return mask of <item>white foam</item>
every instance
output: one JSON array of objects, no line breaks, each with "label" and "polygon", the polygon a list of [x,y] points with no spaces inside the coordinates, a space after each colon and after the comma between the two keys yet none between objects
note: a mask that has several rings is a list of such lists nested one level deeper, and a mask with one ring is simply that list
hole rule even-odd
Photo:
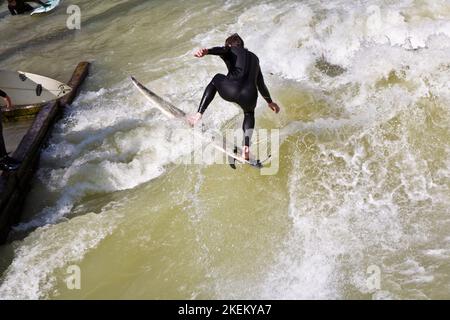
[{"label": "white foam", "polygon": [[[80,97],[66,120],[60,123],[57,129],[60,134],[53,136],[49,147],[43,154],[43,167],[39,170],[38,175],[50,191],[60,192],[59,199],[55,205],[44,210],[30,221],[21,224],[15,229],[22,230],[57,222],[69,213],[75,203],[88,194],[102,193],[130,189],[160,176],[165,170],[165,166],[176,161],[180,157],[192,151],[192,144],[186,142],[188,138],[180,132],[176,133],[168,122],[161,122],[162,116],[147,105],[132,105],[132,101],[120,101],[115,96],[109,97],[108,94],[115,89],[105,90],[101,89],[97,95],[89,93]],[[133,107],[133,113],[129,112]]]},{"label": "white foam", "polygon": [[[275,298],[343,298],[347,286],[364,294],[371,293],[366,284],[368,265],[378,265],[387,278],[382,289],[374,294],[374,299],[388,299],[411,296],[426,297],[426,291],[402,291],[401,284],[430,284],[440,279],[421,263],[403,257],[404,264],[395,265],[385,262],[383,258],[401,254],[426,243],[434,222],[422,223],[435,208],[448,207],[448,163],[433,173],[433,163],[417,150],[411,141],[417,141],[414,131],[419,126],[424,129],[430,116],[421,106],[421,101],[433,99],[437,105],[447,106],[450,101],[450,7],[447,1],[376,1],[325,1],[275,1],[247,5],[236,18],[196,36],[190,41],[197,46],[204,47],[223,44],[224,33],[239,32],[245,39],[247,47],[258,55],[269,87],[282,81],[302,82],[301,90],[308,90],[327,102],[332,115],[319,116],[309,121],[295,119],[281,130],[284,137],[301,136],[307,133],[317,136],[312,154],[304,153],[299,145],[289,162],[292,166],[287,183],[291,229],[280,252],[274,254],[276,263],[263,270],[263,281],[256,283],[234,283],[228,279],[217,280],[216,296],[232,295],[233,289],[245,287],[238,297]],[[192,151],[182,136],[171,136],[173,128],[137,94],[125,78],[110,88],[82,94],[69,112],[67,120],[60,122],[48,148],[43,154],[39,177],[49,190],[59,194],[55,203],[29,222],[19,225],[20,230],[62,221],[86,195],[130,189],[164,174],[166,166]],[[71,233],[64,239],[64,229],[74,223],[87,223],[82,217],[51,227],[40,228],[20,245],[13,263],[5,274],[0,291],[2,297],[40,298],[54,285],[43,280],[68,261],[80,259],[114,228],[101,219],[99,237],[87,232],[81,242]],[[177,57],[165,57],[157,64],[142,64],[142,74],[170,70],[170,74],[151,81],[150,87],[187,112],[194,112],[204,88],[214,73],[226,71],[220,59],[192,60],[193,49]],[[204,119],[212,127],[219,127],[238,114],[239,108],[215,99]],[[344,72],[330,77],[315,66],[319,59],[340,66]],[[436,246],[425,246],[431,249],[420,254],[436,260],[446,259],[447,250]],[[51,247],[50,268],[36,258]],[[186,25],[198,14],[192,13],[178,21]],[[317,174],[308,176],[304,163],[310,163]],[[226,1],[226,11],[242,2]],[[449,125],[437,119],[433,125],[446,129]],[[47,241],[61,236],[58,246]],[[450,149],[442,147],[442,154],[449,155]],[[196,212],[192,220],[198,219],[202,212]],[[276,100],[280,92],[271,92]],[[448,119],[444,111],[441,116]]]},{"label": "white foam", "polygon": [[[282,137],[289,137],[297,134],[312,133],[319,138],[320,155],[311,160],[319,173],[312,182],[302,175],[301,153],[291,156],[294,164],[289,181],[289,215],[292,220],[292,231],[285,243],[285,249],[278,254],[277,263],[268,269],[260,298],[340,298],[343,294],[342,282],[359,289],[363,293],[368,293],[366,267],[373,263],[384,270],[390,268],[381,261],[383,255],[409,249],[413,244],[427,241],[427,227],[414,221],[424,211],[414,203],[433,201],[437,203],[448,202],[448,196],[439,198],[434,193],[436,186],[427,163],[411,144],[410,125],[424,122],[425,116],[416,105],[423,99],[429,99],[431,93],[444,104],[449,101],[450,78],[448,70],[450,55],[450,7],[447,2],[425,1],[420,3],[407,0],[398,2],[373,1],[358,4],[353,1],[334,1],[272,2],[252,6],[241,14],[227,29],[228,33],[238,32],[246,40],[246,46],[260,57],[263,71],[289,80],[307,82],[307,86],[315,92],[325,90],[340,98],[330,102],[330,108],[341,109],[340,116],[303,121],[293,121],[282,129]],[[345,72],[334,77],[330,77],[316,70],[316,61],[321,58],[342,67]],[[222,41],[223,31],[218,28],[194,39],[203,47]],[[401,297],[392,281],[386,289],[376,292],[374,299],[389,299]],[[333,134],[342,134],[345,140],[326,143],[320,141]],[[432,276],[414,273],[419,283],[435,281]],[[379,261],[365,261],[368,251],[377,256]],[[265,77],[270,87],[278,79],[269,75]],[[424,292],[411,291],[411,296],[427,297]],[[398,135],[398,140],[385,140],[388,133]],[[247,293],[258,291],[262,284],[255,284]],[[440,169],[441,176],[446,176],[448,171]],[[398,131],[390,121],[399,125]],[[399,170],[399,176],[394,175],[394,170]],[[226,288],[235,288],[231,283]]]},{"label": "white foam", "polygon": [[44,227],[35,231],[24,240],[15,244],[15,256],[12,263],[1,278],[0,299],[4,300],[43,299],[58,294],[53,287],[65,280],[60,278],[55,278],[55,271],[73,264],[78,264],[87,252],[93,250],[105,237],[113,232],[120,216],[113,209],[111,213],[105,211],[100,214],[88,214],[57,225]]}]

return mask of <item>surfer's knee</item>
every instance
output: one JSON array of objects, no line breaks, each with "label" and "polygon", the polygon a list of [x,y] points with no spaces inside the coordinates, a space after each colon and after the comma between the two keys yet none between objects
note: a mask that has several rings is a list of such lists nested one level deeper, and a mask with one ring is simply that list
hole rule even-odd
[{"label": "surfer's knee", "polygon": [[225,78],[226,80],[226,76],[222,74],[216,74],[213,78],[211,82],[213,84],[217,87]]}]

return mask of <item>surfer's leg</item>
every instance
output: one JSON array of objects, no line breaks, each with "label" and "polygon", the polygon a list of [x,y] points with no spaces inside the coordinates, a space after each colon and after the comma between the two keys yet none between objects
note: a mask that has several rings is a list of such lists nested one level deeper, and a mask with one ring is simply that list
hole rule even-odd
[{"label": "surfer's leg", "polygon": [[227,78],[222,74],[217,74],[211,81],[208,85],[205,90],[201,101],[198,110],[198,112],[202,114],[204,113],[214,98],[218,90],[221,86],[221,83]]},{"label": "surfer's leg", "polygon": [[250,143],[253,133],[255,125],[255,115],[253,111],[251,112],[245,112],[244,115],[243,127],[244,136],[244,140],[243,157],[248,160],[249,158],[249,151]]},{"label": "surfer's leg", "polygon": [[224,75],[219,74],[214,77],[213,82],[217,89],[221,97],[228,102],[239,103],[239,97],[241,89],[240,90],[240,85],[238,82],[234,81],[231,80],[224,76]]},{"label": "surfer's leg", "polygon": [[244,145],[246,146],[250,146],[250,141],[253,134],[253,132],[255,125],[255,116],[254,112],[245,112],[244,115],[243,128],[242,126],[244,133]]},{"label": "surfer's leg", "polygon": [[248,160],[249,156],[249,152],[250,142],[253,132],[255,125],[255,116],[254,111],[256,107],[257,101],[257,92],[255,86],[244,86],[240,92],[238,100],[238,104],[240,105],[244,112],[244,119],[243,126],[244,136],[244,140],[243,157]]},{"label": "surfer's leg", "polygon": [[202,114],[204,113],[216,95],[216,93],[218,90],[221,97],[222,95],[222,98],[225,91],[227,91],[223,89],[226,87],[227,77],[222,74],[216,74],[206,88],[199,106],[198,108],[198,112]]},{"label": "surfer's leg", "polygon": [[207,108],[214,98],[216,93],[219,92],[219,95],[225,100],[230,102],[234,102],[238,103],[239,96],[240,92],[239,84],[237,82],[229,80],[225,75],[221,74],[216,74],[206,88],[198,109],[198,112],[203,114]]},{"label": "surfer's leg", "polygon": [[217,91],[216,87],[214,85],[212,80],[208,85],[205,90],[201,101],[198,110],[198,112],[202,114],[206,111],[207,108],[214,98]]}]

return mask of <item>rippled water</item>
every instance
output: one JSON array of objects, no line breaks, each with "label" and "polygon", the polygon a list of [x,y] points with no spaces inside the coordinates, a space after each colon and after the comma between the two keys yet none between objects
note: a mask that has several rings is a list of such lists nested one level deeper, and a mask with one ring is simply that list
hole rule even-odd
[{"label": "rippled water", "polygon": [[[82,60],[92,61],[91,73],[80,95],[57,124],[49,144],[42,154],[41,165],[25,208],[23,222],[15,227],[15,234],[26,234],[25,238],[0,248],[0,298],[178,298],[371,299],[450,298],[450,129],[450,3],[446,1],[238,1],[65,1],[53,14],[37,17],[3,17],[0,21],[0,68],[24,70],[67,81],[75,65]],[[135,89],[128,80],[131,74],[187,112],[195,111],[205,86],[214,74],[226,70],[218,58],[193,59],[195,48],[221,45],[226,36],[237,31],[245,38],[247,47],[258,55],[272,96],[284,108],[279,116],[272,114],[260,100],[257,112],[257,127],[281,129],[280,171],[275,176],[262,176],[250,167],[234,171],[225,166],[185,166],[176,164],[178,158],[191,151],[174,129]],[[242,116],[238,108],[217,98],[208,110],[204,121],[209,128],[239,126]],[[67,5],[79,4],[83,20],[79,32],[65,29]],[[74,264],[81,268],[81,290],[66,289],[67,268]],[[379,286],[370,286],[371,270],[379,270]]]}]

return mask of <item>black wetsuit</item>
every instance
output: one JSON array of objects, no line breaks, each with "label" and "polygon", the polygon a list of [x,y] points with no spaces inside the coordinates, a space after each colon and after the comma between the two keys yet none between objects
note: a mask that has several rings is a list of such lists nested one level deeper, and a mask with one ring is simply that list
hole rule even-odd
[{"label": "black wetsuit", "polygon": [[[34,10],[34,8],[25,1],[21,0],[16,0],[16,6],[8,5],[8,8],[11,14],[14,15],[23,14]],[[35,2],[45,6],[46,5],[44,2],[40,1],[28,1],[31,2]]]},{"label": "black wetsuit", "polygon": [[264,82],[264,79],[260,67],[258,57],[254,54],[246,49],[241,47],[215,47],[207,50],[209,55],[219,55],[227,65],[228,71],[228,75],[217,74],[208,85],[205,91],[199,107],[198,112],[203,114],[214,98],[217,91],[223,99],[227,101],[236,103],[244,110],[244,118],[243,127],[245,138],[245,145],[249,146],[252,133],[255,126],[255,120],[254,111],[256,107],[258,95],[258,90],[268,103],[272,102],[269,92]]},{"label": "black wetsuit", "polygon": [[[7,155],[6,147],[5,144],[3,136],[1,113],[0,111],[0,158],[2,158]],[[3,91],[0,88],[0,97],[2,98],[6,98],[7,96],[7,94]]]}]

